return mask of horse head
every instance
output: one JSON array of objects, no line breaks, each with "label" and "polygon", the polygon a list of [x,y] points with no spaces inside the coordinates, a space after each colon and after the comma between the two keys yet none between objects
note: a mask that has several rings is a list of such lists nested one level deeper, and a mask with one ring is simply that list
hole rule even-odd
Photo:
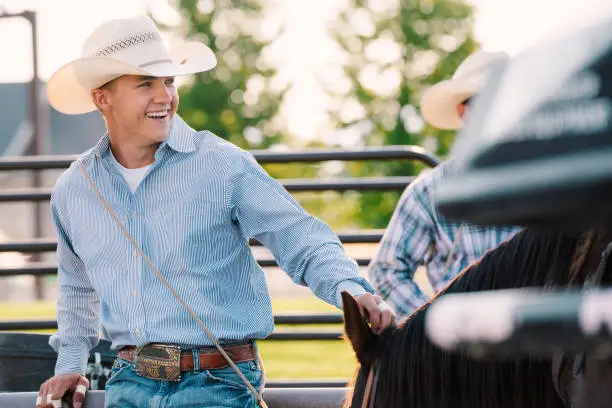
[{"label": "horse head", "polygon": [[384,351],[381,347],[384,343],[384,339],[390,337],[395,330],[395,327],[388,327],[380,335],[376,335],[372,330],[370,326],[360,313],[360,307],[354,297],[347,292],[342,292],[344,323],[345,336],[351,345],[354,351],[359,364],[353,383],[353,387],[347,398],[346,407],[368,408],[376,406],[374,403],[377,397],[378,383],[379,378],[377,368],[381,353]]}]

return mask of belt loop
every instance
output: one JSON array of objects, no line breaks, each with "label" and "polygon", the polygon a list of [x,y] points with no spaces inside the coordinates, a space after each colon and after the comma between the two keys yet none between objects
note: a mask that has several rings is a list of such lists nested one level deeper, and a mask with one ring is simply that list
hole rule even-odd
[{"label": "belt loop", "polygon": [[200,370],[200,353],[198,348],[193,348],[192,351],[194,367],[193,368],[194,373],[198,373]]}]

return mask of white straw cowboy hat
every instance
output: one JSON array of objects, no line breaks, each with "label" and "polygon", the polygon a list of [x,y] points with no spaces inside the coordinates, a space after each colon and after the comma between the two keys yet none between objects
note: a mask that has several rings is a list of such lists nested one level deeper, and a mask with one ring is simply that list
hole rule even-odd
[{"label": "white straw cowboy hat", "polygon": [[422,96],[420,105],[422,115],[427,122],[440,129],[455,130],[463,127],[463,121],[457,111],[457,106],[478,92],[484,85],[490,70],[495,64],[510,58],[505,52],[493,52],[477,51],[466,58],[459,66],[451,79],[442,81],[427,90]]},{"label": "white straw cowboy hat", "polygon": [[177,49],[169,51],[162,40],[159,30],[151,19],[145,15],[131,18],[112,20],[101,25],[86,39],[82,52],[82,57],[60,67],[50,78],[47,85],[47,95],[49,103],[57,110],[66,114],[82,114],[97,110],[91,96],[91,91],[118,77],[129,74],[136,75],[159,77],[186,75],[210,70],[216,66],[217,60],[212,50],[203,43],[195,42],[184,43]]}]

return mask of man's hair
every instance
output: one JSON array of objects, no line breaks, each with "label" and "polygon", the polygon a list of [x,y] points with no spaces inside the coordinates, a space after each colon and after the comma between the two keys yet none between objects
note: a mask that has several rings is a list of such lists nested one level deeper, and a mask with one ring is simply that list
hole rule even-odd
[{"label": "man's hair", "polygon": [[98,87],[98,89],[109,90],[113,85],[116,79],[116,78],[109,81]]}]

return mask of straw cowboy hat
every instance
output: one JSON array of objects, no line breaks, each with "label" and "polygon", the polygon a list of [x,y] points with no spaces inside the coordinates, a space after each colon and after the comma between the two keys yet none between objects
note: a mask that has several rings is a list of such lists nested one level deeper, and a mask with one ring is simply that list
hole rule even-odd
[{"label": "straw cowboy hat", "polygon": [[478,92],[484,85],[491,68],[496,64],[509,59],[509,55],[504,52],[493,52],[477,51],[466,58],[459,66],[451,79],[439,82],[425,92],[421,99],[421,113],[426,121],[437,128],[451,130],[455,130],[463,127],[463,121],[457,111],[457,106]]},{"label": "straw cowboy hat", "polygon": [[186,75],[210,70],[216,66],[217,60],[212,50],[203,43],[195,42],[184,43],[178,49],[168,50],[162,40],[159,30],[151,19],[145,15],[131,18],[111,20],[99,26],[85,41],[81,57],[59,68],[50,78],[47,85],[47,95],[49,103],[57,110],[66,114],[82,114],[96,110],[91,95],[91,91],[118,77],[129,74],[136,75],[159,77]]}]

